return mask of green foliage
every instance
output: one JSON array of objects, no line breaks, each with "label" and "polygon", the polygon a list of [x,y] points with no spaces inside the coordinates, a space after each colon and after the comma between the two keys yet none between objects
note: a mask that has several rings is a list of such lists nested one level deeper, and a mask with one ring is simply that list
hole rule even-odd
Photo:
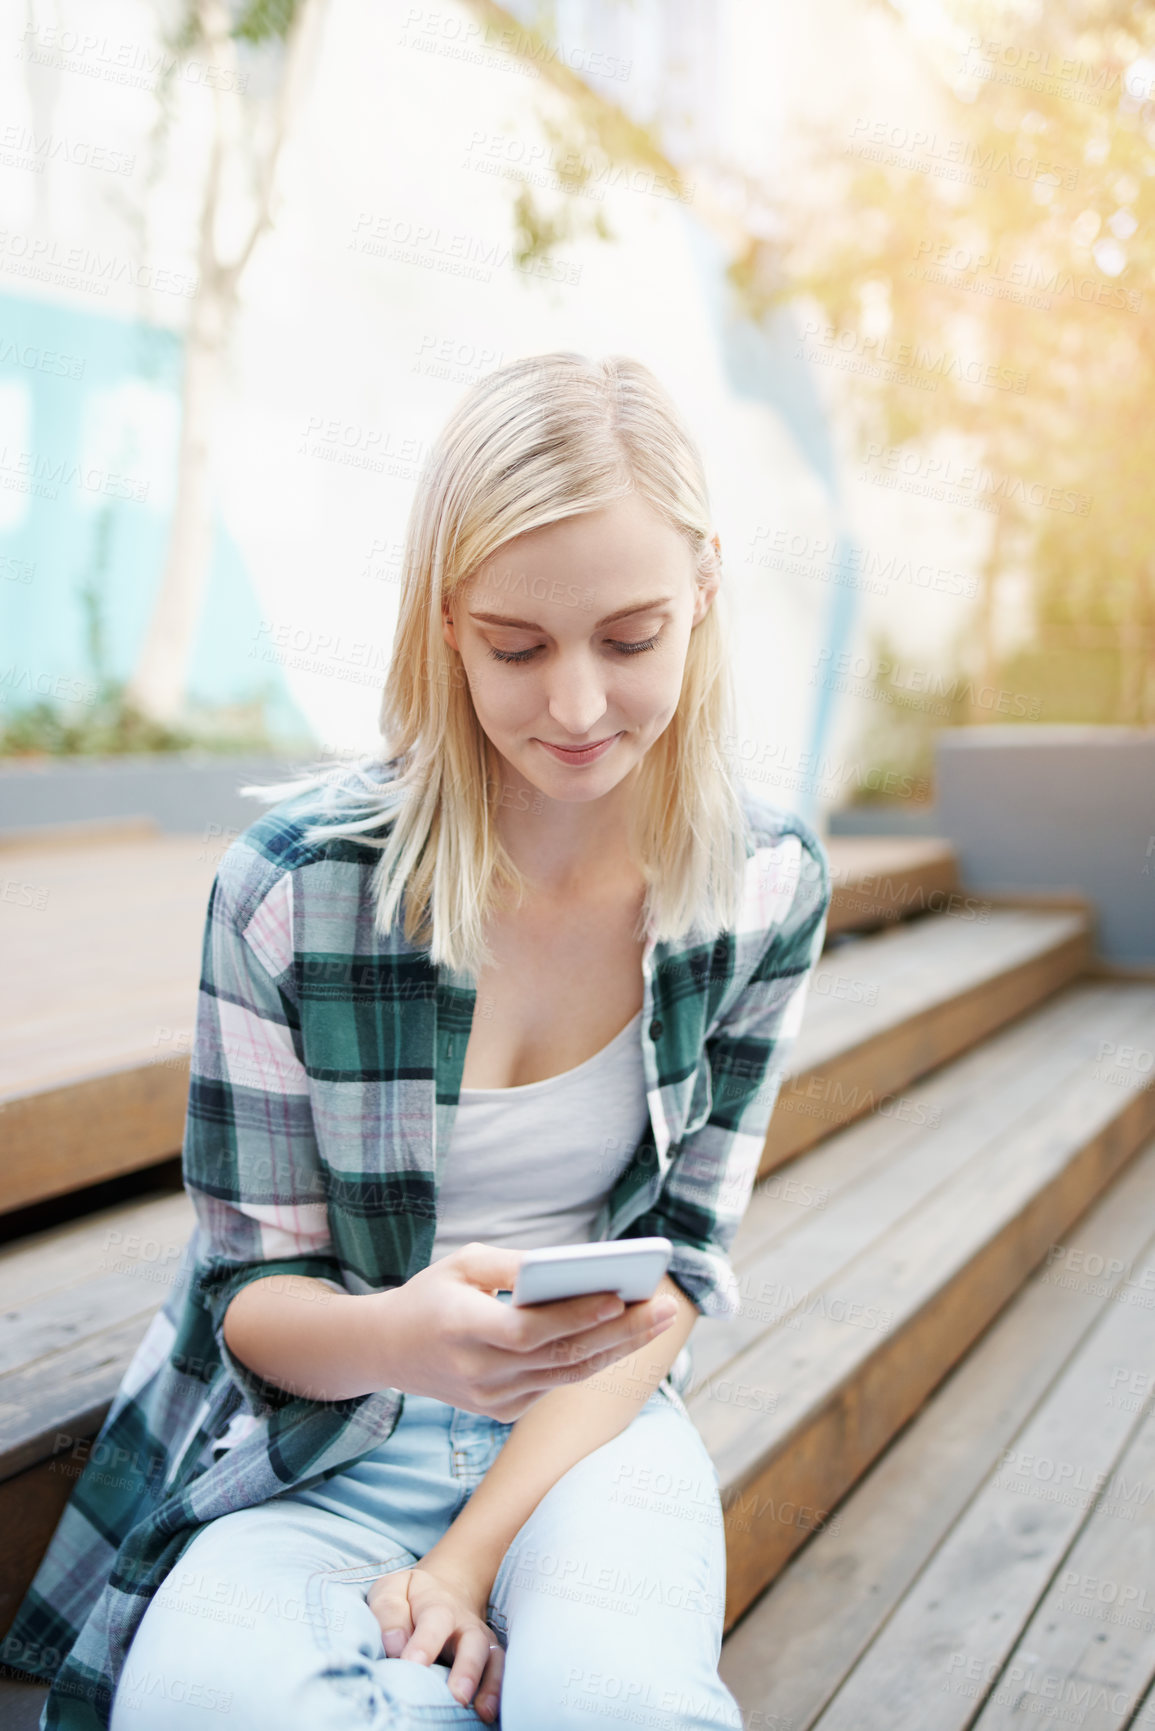
[{"label": "green foliage", "polygon": [[231,33],[236,38],[255,45],[274,39],[285,40],[302,0],[247,0]]},{"label": "green foliage", "polygon": [[829,325],[813,342],[836,361],[838,345],[862,367],[828,375],[846,383],[847,409],[860,443],[926,446],[942,433],[966,435],[999,490],[999,514],[971,651],[988,677],[1006,678],[993,647],[990,594],[1004,569],[1029,568],[1039,640],[1031,675],[1047,690],[1046,719],[1155,723],[1155,682],[1145,673],[1155,659],[1155,416],[1155,320],[1155,99],[1150,72],[1155,16],[1152,0],[1051,0],[1029,9],[947,0],[946,10],[965,38],[984,45],[965,56],[944,41],[919,48],[937,81],[929,143],[913,146],[903,117],[867,103],[839,137],[820,141],[828,195],[793,207],[778,200],[790,241],[767,258],[766,242],[753,242],[731,275],[754,314],[795,295],[817,303]]},{"label": "green foliage", "polygon": [[874,634],[870,655],[872,677],[856,684],[853,696],[872,705],[858,748],[865,771],[853,789],[850,804],[893,804],[894,794],[887,790],[930,786],[933,778],[934,736],[940,727],[966,724],[974,697],[973,681],[966,676],[956,649],[945,658],[945,665],[934,670],[911,668],[885,630]]},{"label": "green foliage", "polygon": [[92,705],[61,706],[42,701],[20,708],[7,717],[0,711],[0,757],[89,756],[174,752],[193,748],[222,753],[281,750],[286,742],[273,738],[266,726],[261,702],[192,712],[186,725],[171,726],[150,720],[124,700],[124,682],[105,681]]}]

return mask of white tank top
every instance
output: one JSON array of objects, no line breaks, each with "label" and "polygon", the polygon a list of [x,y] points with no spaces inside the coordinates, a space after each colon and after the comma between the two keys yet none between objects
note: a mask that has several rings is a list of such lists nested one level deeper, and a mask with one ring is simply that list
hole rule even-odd
[{"label": "white tank top", "polygon": [[[535,1083],[503,1089],[462,1089],[438,1195],[438,1223],[430,1258],[431,1262],[472,1240],[519,1249],[590,1241],[604,1200],[627,1165],[649,1121],[640,1036],[642,1010],[605,1047],[577,1067]],[[213,1446],[212,1459],[218,1459],[262,1421],[240,1411]],[[689,1360],[684,1347],[670,1375],[681,1390],[687,1379]]]},{"label": "white tank top", "polygon": [[606,1196],[627,1165],[649,1121],[640,1036],[642,1010],[606,1046],[578,1066],[538,1082],[506,1088],[461,1090],[437,1200],[438,1223],[430,1258],[435,1260],[473,1240],[516,1249],[589,1242]]}]

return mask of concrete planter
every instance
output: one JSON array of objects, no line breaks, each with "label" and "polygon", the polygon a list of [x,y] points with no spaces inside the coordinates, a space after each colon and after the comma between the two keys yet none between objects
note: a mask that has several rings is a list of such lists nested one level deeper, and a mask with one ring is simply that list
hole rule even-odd
[{"label": "concrete planter", "polygon": [[1038,891],[1079,893],[1093,902],[1097,917],[1097,950],[1104,959],[1128,967],[1155,969],[1155,729],[1057,726],[993,726],[944,730],[937,736],[935,787],[939,834],[950,840],[959,856],[962,881],[970,891],[990,894]]},{"label": "concrete planter", "polygon": [[164,832],[218,835],[245,828],[266,809],[258,800],[242,798],[236,789],[250,782],[277,782],[299,771],[306,759],[265,756],[218,756],[192,752],[88,759],[70,758],[25,763],[14,761],[0,767],[0,834],[57,824],[143,816],[153,818]]}]

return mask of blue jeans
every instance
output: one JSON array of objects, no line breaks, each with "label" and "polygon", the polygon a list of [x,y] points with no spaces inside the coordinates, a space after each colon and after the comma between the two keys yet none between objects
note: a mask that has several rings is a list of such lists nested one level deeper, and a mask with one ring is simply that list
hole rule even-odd
[{"label": "blue jeans", "polygon": [[[216,1519],[198,1531],[152,1599],[129,1651],[113,1704],[110,1731],[316,1731],[479,1725],[483,1721],[448,1692],[448,1666],[388,1658],[366,1594],[380,1575],[413,1566],[444,1533],[499,1454],[512,1426],[411,1394],[388,1442],[327,1480]],[[507,1652],[499,1717],[502,1731],[565,1731],[579,1727],[741,1728],[739,1709],[716,1672],[723,1628],[725,1557],[717,1472],[678,1395],[663,1383],[622,1433],[571,1467],[540,1501],[510,1545],[492,1588],[487,1620]]]}]

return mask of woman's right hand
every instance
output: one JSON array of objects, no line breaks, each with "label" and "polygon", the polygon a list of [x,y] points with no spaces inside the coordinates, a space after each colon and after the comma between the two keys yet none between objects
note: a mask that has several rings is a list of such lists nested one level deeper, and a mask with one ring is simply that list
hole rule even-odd
[{"label": "woman's right hand", "polygon": [[378,1313],[368,1332],[375,1342],[379,1332],[382,1385],[429,1397],[506,1423],[515,1421],[548,1389],[586,1379],[643,1346],[670,1325],[678,1308],[665,1294],[627,1307],[616,1294],[600,1293],[528,1307],[515,1307],[496,1298],[496,1292],[513,1288],[523,1253],[474,1242],[426,1266],[402,1285],[364,1298]]}]

